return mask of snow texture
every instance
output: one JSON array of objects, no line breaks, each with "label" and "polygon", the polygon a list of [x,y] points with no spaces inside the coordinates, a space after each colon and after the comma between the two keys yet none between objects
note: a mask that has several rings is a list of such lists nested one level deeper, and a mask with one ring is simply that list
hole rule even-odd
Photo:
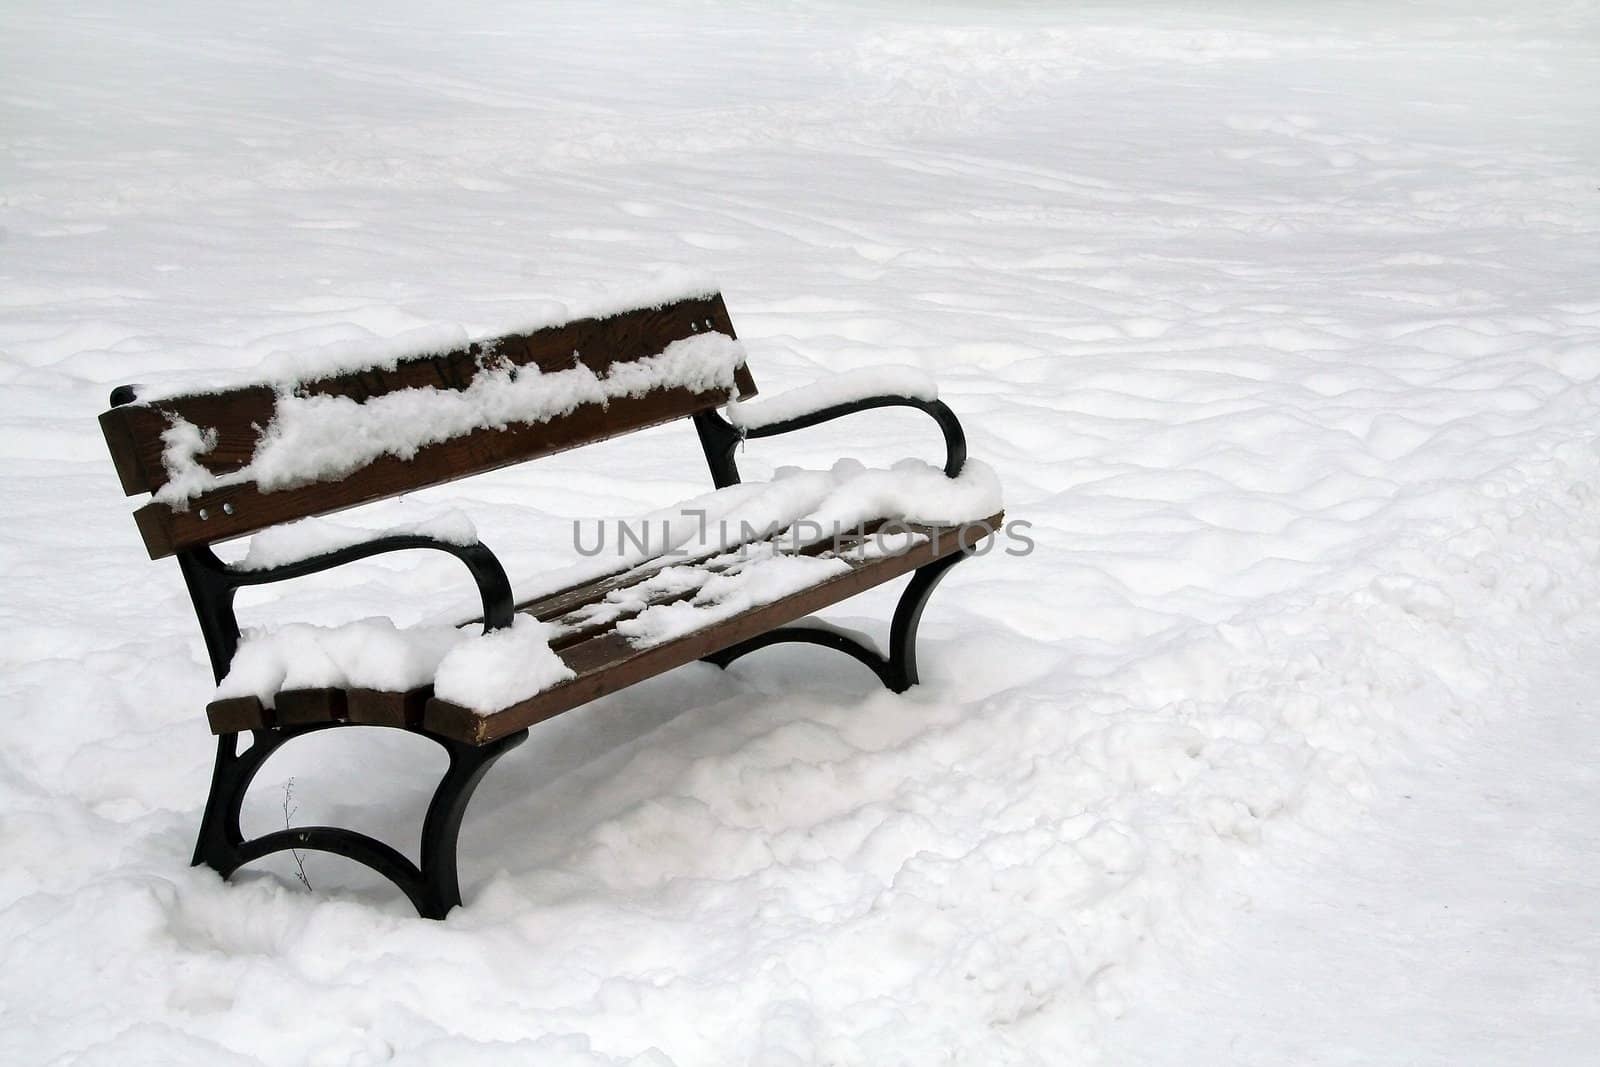
[{"label": "snow texture", "polygon": [[[632,617],[617,622],[615,630],[640,647],[650,647],[711,626],[716,623],[848,573],[851,567],[844,559],[778,554],[770,544],[727,562],[732,566],[724,573],[710,574],[695,584],[696,592],[693,598],[648,606]],[[720,558],[712,561],[713,565],[723,562]]]},{"label": "snow texture", "polygon": [[[887,469],[869,469],[858,461],[842,460],[827,473],[832,484],[822,499],[795,523],[810,522],[824,530],[849,529],[882,517],[929,525],[954,524],[987,518],[1002,509],[1001,486],[993,470],[980,460],[969,460],[956,478],[948,478],[942,470],[918,459],[903,459]],[[780,476],[773,484],[786,487],[788,481]]]},{"label": "snow texture", "polygon": [[1538,681],[1514,713],[1484,723],[1470,746],[1440,745],[1423,767],[1386,768],[1376,777],[1374,803],[1360,818],[1330,834],[1299,833],[1225,879],[1218,889],[1243,906],[1200,918],[1194,937],[1152,963],[1155,974],[1108,1035],[1107,1061],[1178,1067],[1199,1063],[1265,1067],[1341,1060],[1376,1067],[1413,1067],[1424,1062],[1581,1064],[1593,1059],[1594,969],[1600,957],[1600,925],[1593,923],[1593,868],[1582,857],[1600,854],[1600,826],[1593,817],[1595,769],[1583,753],[1592,752],[1600,715],[1600,647],[1589,636],[1540,660]]},{"label": "snow texture", "polygon": [[479,372],[465,389],[407,388],[362,400],[336,395],[303,395],[286,386],[279,389],[273,421],[263,429],[250,463],[218,476],[197,461],[214,442],[179,418],[164,435],[163,461],[170,479],[152,495],[158,501],[181,507],[197,494],[224,486],[253,482],[265,493],[340,478],[386,455],[411,460],[421,448],[481,430],[547,422],[568,414],[584,404],[599,404],[679,386],[696,392],[732,391],[735,371],[746,359],[740,342],[715,331],[674,342],[657,355],[614,365],[603,378],[581,362],[563,371],[541,372],[536,367],[490,366]]},{"label": "snow texture", "polygon": [[[0,510],[0,833],[0,1064],[327,1065],[1082,1064],[1102,1058],[1110,1032],[1171,996],[1151,978],[1170,955],[1231,955],[1201,935],[1253,914],[1235,879],[1400,798],[1379,790],[1553,719],[1571,733],[1502,765],[1519,788],[1428,777],[1485,867],[1519,872],[1520,965],[1497,972],[1415,938],[1354,971],[1365,989],[1472,989],[1528,973],[1566,976],[1565,1000],[1514,988],[1404,1021],[1412,1062],[1584,1064],[1600,1026],[1593,907],[1597,854],[1560,838],[1558,812],[1528,811],[1522,833],[1480,842],[1482,821],[1543,780],[1592,797],[1596,715],[1526,715],[1537,671],[1600,626],[1600,148],[1593,123],[1600,67],[1594,0],[1165,4],[840,3],[317,5],[12,1],[0,6]],[[331,856],[304,854],[309,894],[286,853],[244,868],[228,883],[188,863],[216,748],[201,711],[214,686],[176,567],[148,561],[93,418],[111,385],[247,378],[271,353],[367,344],[447,322],[479,337],[551,300],[570,306],[646,284],[665,263],[716,271],[764,394],[887,362],[926,369],[1005,485],[1008,514],[1032,522],[1030,555],[989,554],[950,571],[922,620],[921,685],[897,697],[852,661],[815,647],[770,648],[725,672],[692,665],[541,724],[484,779],[462,828],[463,908],[441,924],[416,920],[397,890]],[[676,424],[364,509],[358,521],[382,528],[413,507],[464,509],[513,574],[551,574],[574,558],[571,520],[669,509],[707,486],[693,429]],[[411,851],[442,763],[436,746],[400,731],[347,729],[297,739],[264,764],[242,812],[247,833],[281,830],[290,778],[297,825],[348,824]],[[420,620],[463,581],[457,560],[409,552],[239,597],[247,626]],[[885,410],[743,447],[741,472],[938,456],[937,431],[921,413]],[[1271,1019],[1324,1004],[1316,938],[1285,980],[1223,986],[1219,996]],[[881,635],[896,593],[884,588],[829,611],[830,619]],[[1314,1056],[1378,1063],[1395,1048],[1354,1024]],[[1455,902],[1426,881],[1381,915],[1425,925]],[[1208,1063],[1281,1062],[1243,1034]],[[1449,1017],[1496,1030],[1492,1047],[1460,1038]],[[1431,857],[1452,842],[1422,836],[1392,854]]]},{"label": "snow texture", "polygon": [[527,615],[517,615],[511,627],[477,635],[455,645],[438,665],[434,683],[436,696],[467,708],[485,713],[514,705],[575,676],[549,647],[550,627]]},{"label": "snow texture", "polygon": [[278,691],[316,688],[364,688],[402,692],[431,683],[441,662],[450,651],[471,637],[467,632],[452,627],[420,626],[397,628],[391,619],[378,617],[329,626],[292,623],[277,627],[246,630],[227,674],[217,688],[214,699],[254,696],[272,708]]},{"label": "snow texture", "polygon": [[918,368],[903,366],[879,366],[846,372],[776,396],[765,396],[749,401],[732,401],[725,408],[732,425],[745,430],[754,430],[828,408],[874,397],[903,397],[928,401],[937,400],[937,385],[931,376]]}]

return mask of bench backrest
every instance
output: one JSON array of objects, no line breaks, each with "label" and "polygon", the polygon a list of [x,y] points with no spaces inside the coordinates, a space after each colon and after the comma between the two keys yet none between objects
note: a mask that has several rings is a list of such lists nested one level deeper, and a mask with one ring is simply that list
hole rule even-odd
[{"label": "bench backrest", "polygon": [[[151,558],[252,533],[273,525],[394,496],[706,411],[756,392],[744,365],[717,364],[727,353],[735,333],[720,295],[712,293],[471,344],[442,354],[420,356],[296,383],[267,384],[141,401],[130,386],[117,390],[100,423],[126,495],[155,494],[134,514]],[[331,448],[331,440],[347,435],[355,451]],[[317,471],[317,449],[334,456]],[[298,447],[310,465],[289,462]],[[721,365],[721,381],[707,371]]]}]

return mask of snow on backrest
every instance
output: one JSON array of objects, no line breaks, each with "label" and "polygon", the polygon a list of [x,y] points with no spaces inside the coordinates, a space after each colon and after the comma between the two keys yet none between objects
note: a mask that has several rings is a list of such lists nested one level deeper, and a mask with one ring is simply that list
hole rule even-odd
[{"label": "snow on backrest", "polygon": [[101,415],[101,425],[126,494],[150,492],[153,498],[134,515],[152,558],[486,471],[697,413],[756,393],[720,295],[707,292],[667,303],[473,343],[449,351],[397,357],[376,353],[371,366],[306,380],[275,382],[122,403]]}]

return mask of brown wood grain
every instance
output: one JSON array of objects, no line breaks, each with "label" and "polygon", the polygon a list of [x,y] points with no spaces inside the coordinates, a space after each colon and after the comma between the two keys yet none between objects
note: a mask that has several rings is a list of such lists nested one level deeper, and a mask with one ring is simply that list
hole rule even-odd
[{"label": "brown wood grain", "polygon": [[125,496],[130,496],[147,491],[151,481],[143,466],[133,430],[130,425],[126,406],[109,410],[99,415],[99,423]]},{"label": "brown wood grain", "polygon": [[343,721],[346,717],[346,695],[344,690],[328,688],[282,690],[274,696],[273,717],[276,725],[284,727],[300,726],[333,721]]},{"label": "brown wood grain", "polygon": [[285,727],[335,721],[347,721],[356,724],[410,728],[420,727],[426,702],[433,692],[429,686],[402,692],[392,692],[364,688],[289,690],[275,694],[276,708],[269,709],[255,696],[220,699],[207,704],[207,714],[212,733],[218,735],[281,726]]},{"label": "brown wood grain", "polygon": [[427,686],[403,692],[391,692],[362,688],[353,688],[347,691],[347,721],[360,724],[412,728],[420,727],[427,698],[432,697],[432,686]]},{"label": "brown wood grain", "polygon": [[254,696],[214,700],[207,705],[207,717],[212,733],[217,735],[240,732],[272,726],[271,712]]}]

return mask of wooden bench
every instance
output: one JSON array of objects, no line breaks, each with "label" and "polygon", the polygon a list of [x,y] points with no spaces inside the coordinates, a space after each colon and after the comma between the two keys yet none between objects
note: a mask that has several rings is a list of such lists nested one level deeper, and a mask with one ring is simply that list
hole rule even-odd
[{"label": "wooden bench", "polygon": [[[177,558],[219,683],[228,675],[242,640],[233,602],[239,589],[308,575],[381,553],[415,549],[443,551],[462,561],[476,585],[484,633],[505,629],[520,612],[552,624],[550,646],[570,670],[571,678],[508,706],[486,709],[452,703],[424,685],[401,690],[358,686],[309,688],[216,700],[207,711],[219,748],[193,860],[228,876],[246,862],[286,849],[324,850],[364,863],[398,884],[423,916],[440,918],[461,900],[456,857],[458,832],[472,792],[492,763],[525,738],[531,725],[678,666],[702,659],[723,666],[749,652],[781,641],[809,642],[845,652],[898,693],[917,682],[916,633],[925,601],[940,578],[999,528],[1002,516],[918,527],[904,552],[853,554],[827,542],[788,545],[779,551],[843,559],[823,581],[693,631],[644,646],[616,631],[616,621],[592,606],[657,574],[663,562],[651,560],[521,603],[496,556],[472,538],[445,539],[416,531],[389,533],[265,567],[223,562],[211,549],[216,543],[680,419],[692,420],[716,487],[739,483],[734,451],[743,439],[770,437],[869,409],[903,405],[930,414],[945,437],[944,475],[956,479],[966,462],[964,436],[951,410],[928,396],[852,395],[740,429],[718,412],[733,397],[744,401],[756,393],[720,295],[705,292],[655,307],[639,308],[311,378],[157,397],[119,386],[100,422],[125,493],[153,495],[134,515],[151,559]],[[419,864],[372,837],[337,827],[290,828],[248,840],[240,830],[240,805],[256,771],[283,743],[310,732],[349,725],[383,726],[417,732],[444,747],[450,761],[423,820]],[[886,655],[847,633],[800,620],[818,610],[904,574],[913,575],[893,615]],[[301,456],[326,428],[318,419],[373,418],[369,431],[403,438],[320,465]],[[407,430],[401,412],[420,398],[450,415]],[[675,565],[712,568],[717,562],[705,553]],[[686,596],[668,589],[645,598],[658,604]],[[870,522],[853,535],[857,543],[874,531]],[[504,411],[507,396],[524,406]]]}]

